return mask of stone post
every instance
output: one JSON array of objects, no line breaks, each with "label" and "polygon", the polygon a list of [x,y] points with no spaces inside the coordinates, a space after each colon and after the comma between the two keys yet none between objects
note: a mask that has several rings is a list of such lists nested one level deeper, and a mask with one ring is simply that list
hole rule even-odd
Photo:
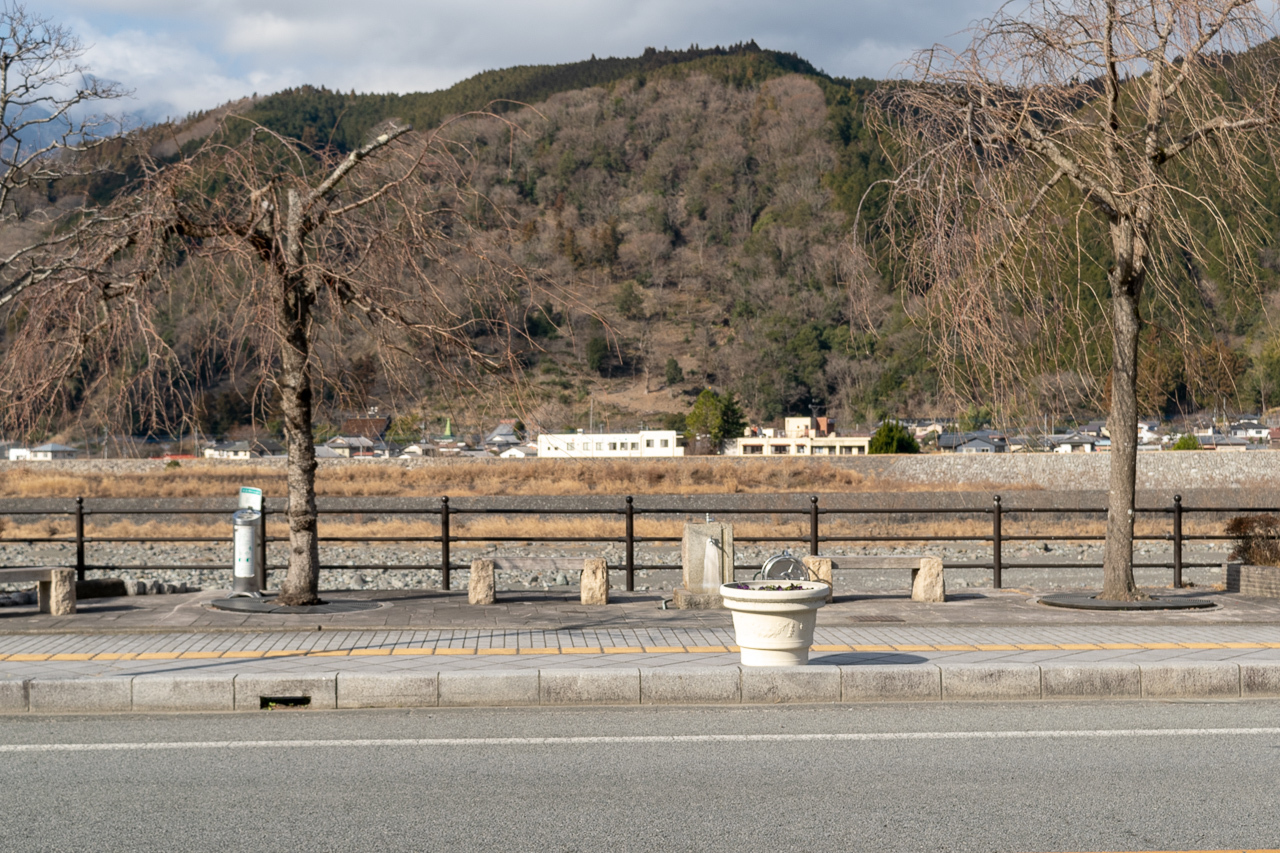
[{"label": "stone post", "polygon": [[37,581],[37,596],[39,612],[58,616],[76,614],[76,571],[72,568],[55,568],[50,570],[51,581]]},{"label": "stone post", "polygon": [[581,605],[607,605],[609,600],[609,584],[608,569],[605,559],[601,558],[584,558],[580,587],[581,587]]},{"label": "stone post", "polygon": [[834,564],[832,559],[818,556],[812,555],[802,558],[802,562],[809,572],[811,577],[828,585],[828,590],[825,602],[831,603],[833,599],[833,574]]},{"label": "stone post", "polygon": [[920,560],[920,568],[913,571],[912,600],[926,602],[946,602],[944,573],[941,558],[925,557]]},{"label": "stone post", "polygon": [[486,605],[495,603],[495,564],[493,560],[487,559],[475,559],[471,562],[468,586],[468,595],[469,603],[473,605]]}]

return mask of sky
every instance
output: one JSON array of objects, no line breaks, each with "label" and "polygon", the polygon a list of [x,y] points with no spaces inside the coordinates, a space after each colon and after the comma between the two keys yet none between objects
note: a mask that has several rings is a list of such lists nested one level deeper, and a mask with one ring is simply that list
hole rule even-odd
[{"label": "sky", "polygon": [[150,0],[28,0],[27,9],[70,27],[88,49],[83,60],[97,76],[117,81],[135,93],[126,110],[147,121],[178,117],[254,93],[265,94],[305,83],[361,92],[407,92],[440,90],[481,71],[515,65],[570,62],[596,56],[635,56],[649,46],[679,48],[755,40],[764,48],[795,52],[833,76],[888,78],[913,51],[940,42],[955,43],[967,25],[996,11],[998,0],[577,0]]}]

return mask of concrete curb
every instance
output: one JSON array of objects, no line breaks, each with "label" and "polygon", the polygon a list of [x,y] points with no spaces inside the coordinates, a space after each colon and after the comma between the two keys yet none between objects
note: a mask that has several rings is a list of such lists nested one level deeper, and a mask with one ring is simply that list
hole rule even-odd
[{"label": "concrete curb", "polygon": [[231,711],[259,710],[267,700],[290,702],[302,700],[312,709],[468,707],[808,704],[943,701],[1246,699],[1280,698],[1280,662],[1188,662],[1138,663],[1021,663],[814,666],[793,668],[701,667],[453,671],[438,672],[279,674],[247,673],[206,676],[153,674],[114,678],[38,678],[27,680],[0,680],[0,714]]}]

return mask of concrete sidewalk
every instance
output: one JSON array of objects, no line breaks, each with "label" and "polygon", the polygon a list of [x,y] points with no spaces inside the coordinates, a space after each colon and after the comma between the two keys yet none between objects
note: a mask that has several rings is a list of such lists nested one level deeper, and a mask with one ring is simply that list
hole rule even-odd
[{"label": "concrete sidewalk", "polygon": [[0,610],[0,713],[258,709],[271,698],[308,702],[311,707],[420,707],[475,705],[906,701],[958,699],[1147,698],[1280,698],[1280,602],[1197,590],[1218,605],[1206,611],[1107,613],[1062,610],[1037,604],[1034,595],[1014,590],[966,593],[945,604],[921,605],[903,595],[843,596],[821,611],[809,667],[785,670],[740,668],[728,612],[663,610],[653,593],[620,594],[606,607],[582,607],[570,593],[500,593],[498,605],[468,606],[464,592],[329,592],[333,599],[380,601],[378,609],[332,615],[227,613],[207,607],[217,592],[85,601],[76,617],[51,617],[23,607]]}]

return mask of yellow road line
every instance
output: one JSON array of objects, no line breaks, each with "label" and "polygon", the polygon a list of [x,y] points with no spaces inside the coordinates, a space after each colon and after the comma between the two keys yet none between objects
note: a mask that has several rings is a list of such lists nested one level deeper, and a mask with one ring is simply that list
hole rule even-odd
[{"label": "yellow road line", "polygon": [[978,647],[971,645],[937,645],[935,650],[942,651],[976,651]]},{"label": "yellow road line", "polygon": [[350,654],[350,650],[342,649],[337,650],[313,651],[306,652],[306,656],[347,656]]},{"label": "yellow road line", "polygon": [[229,651],[223,654],[223,658],[257,659],[265,656],[265,652],[261,650],[240,650],[238,651]]},{"label": "yellow road line", "polygon": [[1018,646],[1005,644],[979,644],[975,647],[980,651],[1015,651],[1019,650]]},{"label": "yellow road line", "polygon": [[350,652],[350,656],[386,656],[390,655],[391,649],[375,648],[374,649],[366,648],[364,649],[355,649]]},{"label": "yellow road line", "polygon": [[475,649],[465,648],[435,648],[435,654],[440,655],[471,655],[475,653]]},{"label": "yellow road line", "polygon": [[561,647],[561,654],[601,654],[603,650],[599,647]]},{"label": "yellow road line", "polygon": [[435,653],[435,648],[415,647],[406,647],[408,648],[394,649],[392,652],[393,655],[431,655]]},{"label": "yellow road line", "polygon": [[138,654],[136,659],[141,660],[168,660],[177,659],[181,654],[177,652],[154,652],[152,653],[146,653]]},{"label": "yellow road line", "polygon": [[548,647],[536,648],[521,648],[518,650],[520,655],[558,655],[560,651],[559,647]]},{"label": "yellow road line", "polygon": [[646,650],[641,647],[606,647],[602,650],[606,654],[637,653],[642,653]]},{"label": "yellow road line", "polygon": [[221,652],[200,652],[192,651],[179,654],[179,659],[217,659],[223,656]]},{"label": "yellow road line", "polygon": [[53,654],[49,659],[53,661],[83,661],[92,659],[93,654],[69,653]]}]

